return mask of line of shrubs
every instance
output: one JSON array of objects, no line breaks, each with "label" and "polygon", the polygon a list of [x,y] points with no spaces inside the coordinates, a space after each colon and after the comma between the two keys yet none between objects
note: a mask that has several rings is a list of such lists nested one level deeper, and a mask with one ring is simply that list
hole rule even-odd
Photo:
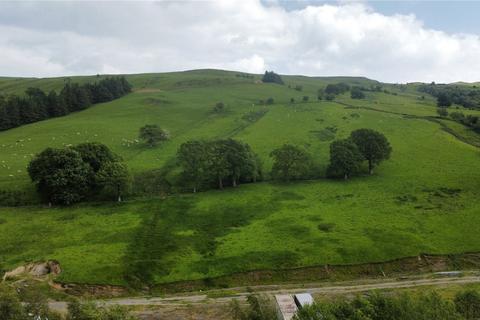
[{"label": "line of shrubs", "polygon": [[[453,299],[447,299],[441,296],[438,292],[434,291],[423,293],[416,293],[406,292],[398,294],[392,293],[371,292],[351,298],[338,297],[330,300],[315,303],[303,307],[294,315],[293,320],[469,320],[480,319],[480,294],[474,290],[465,290],[457,293]],[[240,304],[235,298],[230,305],[230,312],[233,320],[271,320],[277,318],[278,310],[274,299],[266,295],[260,295],[250,294],[247,298],[247,304]]]},{"label": "line of shrubs", "polygon": [[459,111],[454,111],[450,113],[448,111],[446,107],[441,107],[437,109],[437,114],[440,116],[445,118],[449,116],[451,119],[472,129],[476,132],[480,133],[480,118],[479,116],[471,115],[466,115],[463,113]]}]

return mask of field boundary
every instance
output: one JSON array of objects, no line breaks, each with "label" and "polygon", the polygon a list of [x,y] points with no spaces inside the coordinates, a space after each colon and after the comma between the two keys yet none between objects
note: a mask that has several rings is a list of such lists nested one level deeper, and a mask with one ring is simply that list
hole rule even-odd
[{"label": "field boundary", "polygon": [[[457,122],[449,119],[432,116],[419,116],[415,115],[384,110],[370,107],[360,106],[354,106],[343,102],[333,101],[336,103],[342,105],[347,109],[360,109],[369,111],[373,111],[391,114],[397,115],[409,119],[416,119],[428,121],[435,123],[439,125],[443,131],[448,133],[460,141],[467,144],[475,147],[480,149],[480,143],[472,142],[460,135],[440,120]],[[465,128],[469,129],[466,125]]]},{"label": "field boundary", "polygon": [[319,265],[315,266],[273,270],[258,270],[235,273],[234,274],[197,280],[188,280],[155,285],[137,290],[120,286],[71,283],[53,282],[52,286],[69,294],[76,295],[88,295],[101,297],[122,296],[129,295],[133,293],[155,295],[192,292],[203,290],[222,289],[238,287],[258,287],[282,284],[307,283],[329,281],[344,281],[358,279],[382,279],[415,275],[419,273],[430,273],[457,270],[474,270],[480,268],[480,252],[469,252],[471,253],[447,254],[421,254],[417,256],[407,257],[381,262],[345,265]]}]

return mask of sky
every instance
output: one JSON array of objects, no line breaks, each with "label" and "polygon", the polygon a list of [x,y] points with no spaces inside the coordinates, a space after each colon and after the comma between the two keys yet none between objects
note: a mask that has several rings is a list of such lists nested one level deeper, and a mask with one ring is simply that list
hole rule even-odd
[{"label": "sky", "polygon": [[213,68],[258,73],[270,70],[283,74],[300,74],[312,76],[363,76],[386,82],[431,82],[480,81],[480,1],[350,1],[220,0],[216,1],[74,1],[24,1],[0,2],[0,76],[51,77],[49,76],[158,72]]}]

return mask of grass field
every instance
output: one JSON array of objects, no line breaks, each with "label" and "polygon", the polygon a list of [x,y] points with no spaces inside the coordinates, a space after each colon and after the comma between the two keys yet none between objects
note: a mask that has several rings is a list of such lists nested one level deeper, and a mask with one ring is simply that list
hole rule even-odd
[{"label": "grass field", "polygon": [[[210,277],[257,269],[276,269],[328,264],[351,264],[389,260],[424,253],[454,253],[480,251],[479,222],[480,194],[478,174],[480,165],[477,134],[453,121],[436,121],[436,107],[431,96],[424,99],[411,88],[403,91],[392,85],[385,86],[398,95],[368,92],[365,100],[353,100],[346,94],[332,102],[316,101],[316,91],[327,83],[341,80],[368,85],[370,80],[359,78],[327,78],[285,77],[287,85],[263,84],[237,76],[230,72],[205,70],[180,73],[135,75],[127,76],[136,91],[123,98],[70,115],[0,132],[0,189],[26,189],[34,193],[24,168],[33,155],[48,146],[59,147],[86,141],[101,141],[123,157],[132,172],[136,174],[162,168],[174,169],[176,150],[181,143],[189,139],[231,137],[247,142],[261,156],[266,173],[271,167],[270,151],[286,142],[302,146],[312,154],[320,177],[328,162],[329,144],[333,139],[347,137],[352,130],[367,127],[383,132],[392,143],[392,158],[376,169],[374,176],[360,176],[347,182],[322,179],[285,185],[266,182],[241,186],[235,189],[145,199],[133,199],[121,204],[86,204],[67,209],[42,207],[0,208],[0,269],[8,269],[29,260],[58,259],[64,270],[59,279],[66,282],[130,285],[137,283],[157,284]],[[159,147],[149,148],[135,142],[139,127],[153,122],[171,131],[172,139]],[[61,87],[64,79],[9,79],[1,78],[0,91],[15,93],[33,84],[48,89]],[[227,104],[224,114],[212,113],[213,106],[218,100]],[[260,107],[258,101],[269,97],[276,99],[274,106]],[[244,118],[260,109],[266,111],[261,117]],[[288,84],[304,86],[302,92],[289,88]],[[309,103],[298,103],[305,94],[311,98]],[[292,96],[297,103],[289,104]],[[77,78],[86,81],[93,78]]]}]

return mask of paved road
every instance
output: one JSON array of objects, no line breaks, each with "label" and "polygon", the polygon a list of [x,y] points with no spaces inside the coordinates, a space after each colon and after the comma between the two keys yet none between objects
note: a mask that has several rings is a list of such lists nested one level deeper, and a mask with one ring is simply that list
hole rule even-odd
[{"label": "paved road", "polygon": [[[303,292],[322,294],[339,294],[360,292],[372,290],[383,289],[408,288],[422,286],[442,286],[455,284],[459,285],[473,283],[480,283],[480,275],[474,276],[430,278],[429,279],[399,280],[392,279],[352,285],[350,284],[341,284],[320,286],[322,284],[298,285],[291,285],[287,288],[282,288],[278,290],[278,286],[259,286],[262,293],[269,294],[277,294],[282,293],[291,294]],[[234,298],[242,300],[250,293],[239,291],[237,294],[226,297],[210,298],[206,294],[184,295],[166,297],[162,298],[156,297],[152,298],[142,297],[121,298],[105,300],[97,300],[97,304],[112,305],[135,306],[164,306],[168,307],[179,306],[184,306],[187,304],[199,304],[207,301],[215,303],[228,303]],[[53,310],[61,312],[66,312],[67,303],[62,301],[48,303]],[[254,290],[258,289],[255,287],[250,287]],[[276,287],[277,289],[270,289]]]}]

